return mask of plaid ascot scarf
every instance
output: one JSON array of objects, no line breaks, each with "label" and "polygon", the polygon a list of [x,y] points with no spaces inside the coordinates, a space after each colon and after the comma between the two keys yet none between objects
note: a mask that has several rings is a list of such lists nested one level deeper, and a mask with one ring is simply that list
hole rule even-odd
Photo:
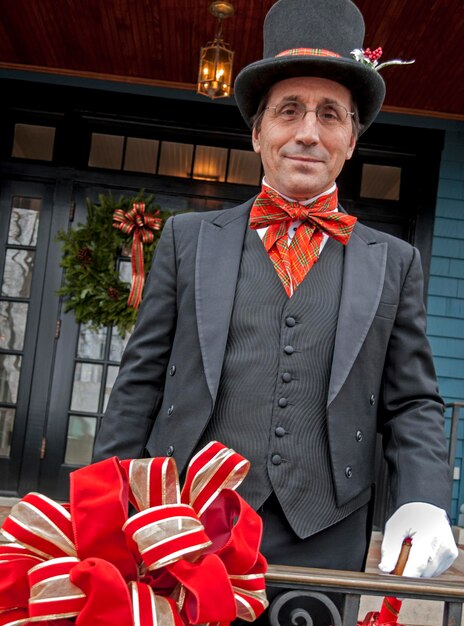
[{"label": "plaid ascot scarf", "polygon": [[[271,188],[264,185],[251,210],[249,226],[253,229],[268,227],[263,239],[263,243],[268,253],[289,298],[296,288],[301,283],[312,266],[319,259],[320,247],[324,233],[346,245],[358,218],[337,211],[338,197],[337,188],[331,193],[321,196],[307,205],[287,201]],[[288,246],[288,229],[292,221],[298,219],[304,222],[296,229],[296,233]]]}]

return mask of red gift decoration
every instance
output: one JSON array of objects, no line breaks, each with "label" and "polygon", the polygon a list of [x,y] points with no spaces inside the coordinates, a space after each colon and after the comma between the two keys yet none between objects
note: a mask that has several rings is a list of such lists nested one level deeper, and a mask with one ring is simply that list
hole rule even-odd
[{"label": "red gift decoration", "polygon": [[[152,626],[182,626],[201,623],[226,624],[238,617],[250,621],[256,619],[267,606],[264,576],[267,564],[259,549],[262,532],[262,520],[235,491],[245,477],[249,467],[247,460],[218,442],[212,442],[196,455],[189,465],[185,485],[181,495],[175,461],[170,458],[161,458],[121,461],[114,457],[71,473],[71,493],[69,505],[61,505],[40,494],[29,494],[13,507],[1,530],[13,544],[0,546],[0,626],[16,626],[38,622],[43,625],[64,626],[74,623],[78,626]],[[129,500],[138,512],[128,518]]]},{"label": "red gift decoration", "polygon": [[143,244],[154,242],[154,230],[160,230],[162,224],[162,220],[159,216],[161,212],[151,213],[145,213],[145,203],[141,202],[137,202],[132,205],[131,209],[126,212],[121,209],[115,209],[113,217],[114,221],[113,226],[117,228],[127,235],[132,235],[131,265],[132,267],[132,284],[130,293],[128,299],[128,306],[137,309],[141,301],[145,278],[143,248]]}]

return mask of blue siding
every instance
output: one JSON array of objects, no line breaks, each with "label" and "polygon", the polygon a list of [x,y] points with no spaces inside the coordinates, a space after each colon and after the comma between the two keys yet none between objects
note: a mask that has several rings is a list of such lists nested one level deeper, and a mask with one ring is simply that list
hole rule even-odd
[{"label": "blue siding", "polygon": [[[441,393],[446,402],[464,402],[464,131],[449,129],[446,133],[441,165],[436,209],[428,299],[428,333],[434,355]],[[459,469],[461,479],[453,482],[452,518],[456,523],[459,512],[459,506],[464,503],[464,408],[458,431],[455,466]],[[451,411],[447,409],[447,430],[449,433]]]}]

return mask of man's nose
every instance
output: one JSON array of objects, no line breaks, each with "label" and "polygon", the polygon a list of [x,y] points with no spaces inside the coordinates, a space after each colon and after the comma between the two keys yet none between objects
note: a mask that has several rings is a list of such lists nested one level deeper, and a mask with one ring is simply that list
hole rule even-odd
[{"label": "man's nose", "polygon": [[315,111],[307,110],[305,114],[298,124],[296,135],[296,140],[306,144],[311,144],[319,141],[319,122]]}]

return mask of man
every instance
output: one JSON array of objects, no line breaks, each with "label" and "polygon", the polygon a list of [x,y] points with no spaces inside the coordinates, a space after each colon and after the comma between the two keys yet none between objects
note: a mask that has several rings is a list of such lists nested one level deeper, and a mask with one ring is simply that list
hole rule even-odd
[{"label": "man", "polygon": [[253,466],[240,491],[264,518],[263,552],[270,562],[356,570],[363,568],[369,538],[376,429],[382,430],[395,511],[386,526],[381,570],[392,571],[405,536],[413,535],[413,544],[405,575],[437,576],[452,563],[457,553],[446,512],[451,497],[443,427],[443,405],[438,393],[425,327],[422,275],[418,251],[405,242],[363,226],[337,206],[336,178],[355,149],[357,136],[374,121],[384,98],[384,81],[371,65],[357,62],[350,53],[362,47],[364,28],[362,16],[350,0],[281,0],[272,7],[265,21],[265,58],[244,68],[236,79],[235,92],[240,111],[252,128],[253,149],[261,156],[265,174],[262,194],[244,204],[224,211],[176,216],[167,222],[156,253],[136,328],[128,345],[96,443],[95,459],[107,457],[174,456],[181,472],[194,452],[214,438],[247,457]]}]

